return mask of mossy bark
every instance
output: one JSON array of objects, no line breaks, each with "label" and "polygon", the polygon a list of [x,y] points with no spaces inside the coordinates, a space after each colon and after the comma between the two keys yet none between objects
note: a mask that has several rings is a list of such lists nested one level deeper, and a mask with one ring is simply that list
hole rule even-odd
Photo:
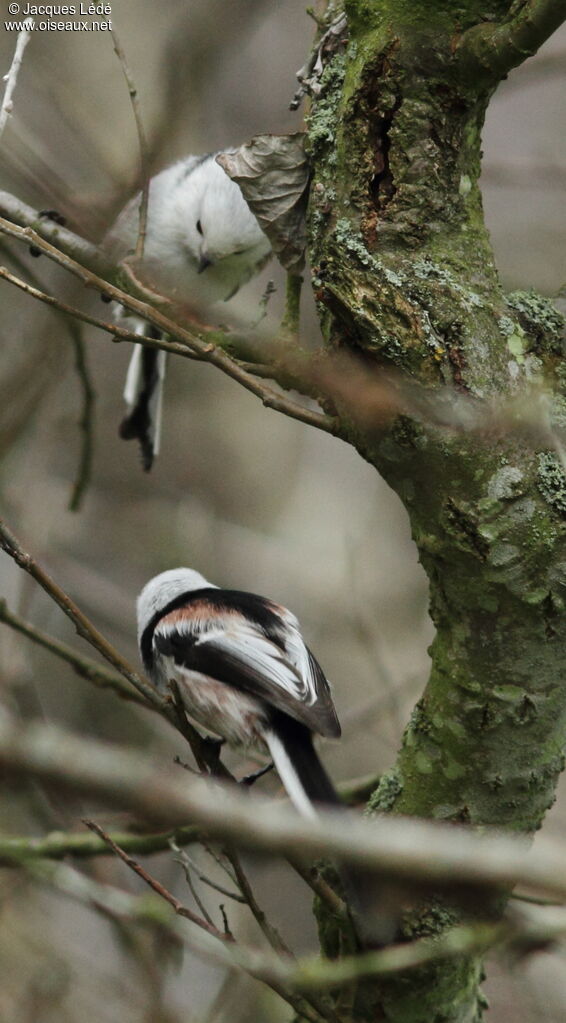
[{"label": "mossy bark", "polygon": [[[507,26],[511,11],[528,6],[481,0],[345,0],[349,37],[327,57],[321,85],[307,121],[314,172],[309,213],[313,283],[327,345],[355,352],[365,363],[399,368],[433,393],[436,387],[482,400],[507,399],[538,377],[553,391],[552,414],[564,423],[566,410],[560,388],[561,322],[550,303],[537,296],[503,294],[484,222],[479,184],[483,116],[498,81],[519,57],[493,60],[494,46],[483,52],[476,35],[483,22]],[[564,680],[566,569],[566,480],[553,453],[523,442],[519,432],[501,428],[483,444],[475,437],[399,416],[386,431],[370,433],[359,426],[353,396],[340,407],[346,436],[396,490],[409,512],[413,535],[430,582],[431,612],[436,627],[430,680],[406,730],[398,761],[372,798],[373,809],[533,832],[552,803],[566,739],[566,688]],[[353,1019],[410,1023],[476,1023],[482,1016],[479,961],[460,960],[363,989]],[[474,47],[466,47],[468,29],[474,34]]]}]

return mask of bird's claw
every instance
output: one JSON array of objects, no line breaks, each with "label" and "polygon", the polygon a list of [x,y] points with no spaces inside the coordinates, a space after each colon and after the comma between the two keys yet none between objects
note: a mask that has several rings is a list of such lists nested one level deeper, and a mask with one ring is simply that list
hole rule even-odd
[{"label": "bird's claw", "polygon": [[250,788],[256,781],[274,768],[274,764],[271,760],[267,765],[247,775],[240,779],[239,784]]}]

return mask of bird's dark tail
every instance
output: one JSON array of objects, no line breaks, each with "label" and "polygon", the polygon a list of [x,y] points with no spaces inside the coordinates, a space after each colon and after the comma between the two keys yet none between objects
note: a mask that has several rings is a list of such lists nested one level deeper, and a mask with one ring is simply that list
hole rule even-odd
[{"label": "bird's dark tail", "polygon": [[[136,345],[129,366],[124,396],[130,408],[128,415],[122,421],[119,432],[123,439],[137,438],[140,444],[144,471],[149,471],[159,448],[160,439],[163,383],[165,372],[166,352]],[[161,338],[161,334],[154,328],[147,327],[149,337]]]},{"label": "bird's dark tail", "polygon": [[[305,726],[281,713],[274,720],[272,729],[265,737],[276,768],[289,797],[299,812],[305,816],[316,816],[316,806],[338,807],[343,805],[313,746],[312,734]],[[380,883],[367,873],[355,870],[343,864],[337,864],[338,872],[351,914],[352,921],[360,946],[376,948],[389,943],[395,938],[399,921],[398,906],[386,908],[390,901]]]},{"label": "bird's dark tail", "polygon": [[276,768],[287,793],[299,813],[308,816],[316,816],[315,804],[340,805],[341,801],[314,748],[311,733],[306,726],[284,714],[279,714],[274,720],[272,729],[266,735],[266,741]]}]

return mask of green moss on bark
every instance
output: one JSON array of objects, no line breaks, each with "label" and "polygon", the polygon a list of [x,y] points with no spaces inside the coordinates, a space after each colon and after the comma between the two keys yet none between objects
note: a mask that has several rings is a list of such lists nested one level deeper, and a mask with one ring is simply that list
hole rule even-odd
[{"label": "green moss on bark", "polygon": [[[532,293],[502,294],[484,222],[479,186],[482,123],[496,80],[457,56],[462,33],[486,17],[494,19],[508,12],[509,3],[470,3],[346,0],[350,31],[348,47],[330,55],[309,120],[314,171],[309,217],[314,288],[327,344],[363,354],[365,364],[394,365],[432,391],[436,385],[482,398],[509,398],[537,378],[562,384],[561,368],[564,322],[547,300]],[[370,803],[370,812],[394,812],[534,832],[551,806],[566,744],[566,696],[563,684],[563,651],[566,640],[566,479],[554,454],[537,450],[502,427],[487,443],[399,416],[384,433],[364,433],[356,423],[355,394],[341,408],[347,437],[398,492],[408,510],[420,558],[430,580],[431,612],[436,628],[429,683],[407,727],[396,766],[384,776]],[[475,1023],[482,1018],[479,959],[465,959],[364,988],[366,1001],[358,1005],[355,1019],[413,1023]],[[559,392],[553,402],[553,418],[566,422],[564,400]],[[415,933],[422,933],[425,919],[414,917]]]}]

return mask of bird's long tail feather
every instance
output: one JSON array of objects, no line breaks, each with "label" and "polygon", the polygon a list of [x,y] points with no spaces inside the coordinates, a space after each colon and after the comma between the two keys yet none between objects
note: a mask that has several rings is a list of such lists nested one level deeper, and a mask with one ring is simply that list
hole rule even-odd
[{"label": "bird's long tail feather", "polygon": [[[143,467],[146,471],[150,470],[155,456],[159,453],[161,432],[163,389],[166,364],[166,352],[136,344],[129,364],[124,392],[124,398],[129,407],[129,412],[120,425],[120,436],[125,439],[137,438],[141,447]],[[148,328],[148,336],[154,336],[157,340],[161,335],[153,328]]]},{"label": "bird's long tail feather", "polygon": [[[316,804],[331,807],[341,806],[342,802],[315,751],[310,731],[303,725],[284,715],[278,715],[271,730],[265,734],[265,738],[278,773],[289,797],[302,816],[316,817]],[[343,864],[337,864],[338,871],[352,916],[353,925],[361,947],[379,947],[392,941],[397,931],[399,921],[398,906],[391,905],[381,884],[368,874],[350,868]]]},{"label": "bird's long tail feather", "polygon": [[314,748],[311,733],[305,726],[287,716],[280,714],[273,729],[266,734],[266,741],[276,768],[289,797],[299,812],[306,816],[316,816],[315,804],[340,805],[341,801]]}]

